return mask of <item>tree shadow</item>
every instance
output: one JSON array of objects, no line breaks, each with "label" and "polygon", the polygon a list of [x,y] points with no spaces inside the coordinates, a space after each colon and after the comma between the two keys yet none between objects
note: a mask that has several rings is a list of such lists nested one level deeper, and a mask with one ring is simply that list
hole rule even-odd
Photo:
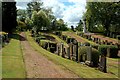
[{"label": "tree shadow", "polygon": [[22,41],[26,41],[26,38],[18,34],[11,34],[10,37],[11,38]]}]

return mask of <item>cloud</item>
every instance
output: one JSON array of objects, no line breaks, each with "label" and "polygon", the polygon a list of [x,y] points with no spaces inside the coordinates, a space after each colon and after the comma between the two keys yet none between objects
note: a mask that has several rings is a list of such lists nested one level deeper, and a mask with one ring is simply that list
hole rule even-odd
[{"label": "cloud", "polygon": [[[83,12],[85,12],[86,0],[41,0],[43,3],[45,8],[46,7],[51,7],[53,12],[57,19],[58,19],[62,18],[66,23],[67,21],[69,28],[71,25],[76,26],[80,19],[82,18]],[[25,9],[27,4],[23,3],[17,3],[17,8],[24,9]],[[24,2],[25,1],[32,1],[30,0],[22,0]],[[17,0],[17,1],[21,1],[21,0]]]},{"label": "cloud", "polygon": [[27,5],[28,2],[17,2],[16,6],[18,10],[19,9],[26,9]]},{"label": "cloud", "polygon": [[43,0],[45,6],[48,7],[52,7],[52,10],[54,14],[57,18],[61,18],[66,22],[67,22],[69,27],[72,25],[76,26],[79,21],[81,18],[83,14],[84,11],[85,13],[85,10],[86,0]]},{"label": "cloud", "polygon": [[57,0],[42,0],[44,4],[45,7],[51,7],[54,14],[57,18],[62,18],[64,16],[62,14],[65,9],[66,6],[64,4]]},{"label": "cloud", "polygon": [[82,17],[82,16],[85,11],[85,7],[86,3],[85,0],[68,0],[68,4],[70,1],[70,3],[74,3],[74,5],[72,5],[68,6],[68,7],[63,13],[64,17],[63,18],[68,24],[69,28],[71,25],[76,26],[77,26],[77,24]]}]

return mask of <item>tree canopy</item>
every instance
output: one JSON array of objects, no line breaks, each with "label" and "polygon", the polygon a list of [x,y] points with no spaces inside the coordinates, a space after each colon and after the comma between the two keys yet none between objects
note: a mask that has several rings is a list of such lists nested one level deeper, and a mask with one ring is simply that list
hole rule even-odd
[{"label": "tree canopy", "polygon": [[35,11],[33,12],[32,17],[33,23],[38,31],[44,29],[45,29],[45,26],[47,30],[50,24],[49,18],[48,17],[44,11],[42,10],[38,11],[40,12]]},{"label": "tree canopy", "polygon": [[17,25],[16,16],[17,16],[16,7],[16,1],[15,3],[14,0],[13,0],[14,1],[12,2],[2,2],[2,30],[6,32],[11,33],[13,29],[15,29]]},{"label": "tree canopy", "polygon": [[93,29],[97,26],[96,25],[100,26],[101,25],[103,26],[107,35],[109,36],[110,31],[112,31],[111,28],[118,28],[116,27],[120,26],[119,21],[120,23],[120,17],[119,19],[120,15],[120,3],[116,2],[106,2],[108,3],[104,2],[88,2],[87,5],[87,10],[85,14],[86,19],[87,21],[87,25],[88,29],[92,31],[91,29]]}]

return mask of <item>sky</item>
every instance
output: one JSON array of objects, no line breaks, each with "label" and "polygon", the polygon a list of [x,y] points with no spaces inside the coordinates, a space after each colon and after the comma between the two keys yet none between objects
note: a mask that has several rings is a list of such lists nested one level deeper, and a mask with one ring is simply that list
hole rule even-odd
[{"label": "sky", "polygon": [[[55,15],[57,19],[61,19],[60,18],[64,20],[64,23],[65,21],[68,25],[68,27],[72,26],[70,25],[77,26],[78,23],[81,18],[82,18],[83,14],[86,10],[85,8],[86,4],[86,0],[41,0],[43,3],[44,7],[52,7],[53,14]],[[27,5],[28,2],[32,0],[16,0],[17,2],[17,8],[20,9],[26,9]]]}]

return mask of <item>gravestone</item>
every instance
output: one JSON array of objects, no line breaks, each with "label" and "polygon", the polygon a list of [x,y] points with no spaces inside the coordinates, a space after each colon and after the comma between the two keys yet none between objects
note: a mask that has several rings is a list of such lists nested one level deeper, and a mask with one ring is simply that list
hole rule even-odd
[{"label": "gravestone", "polygon": [[74,43],[74,51],[73,51],[76,56],[76,60],[78,63],[78,44],[77,40],[74,40],[73,45]]},{"label": "gravestone", "polygon": [[58,55],[60,55],[60,45],[58,43],[57,48]]},{"label": "gravestone", "polygon": [[69,43],[70,51],[70,60],[72,58],[73,54],[73,44],[71,43]]},{"label": "gravestone", "polygon": [[60,48],[61,48],[60,53],[62,56],[62,54],[64,50],[64,44],[62,43],[60,43]]},{"label": "gravestone", "polygon": [[107,69],[106,62],[106,56],[105,55],[101,55],[100,61],[99,70],[105,73],[107,73]]},{"label": "gravestone", "polygon": [[71,38],[67,38],[67,42],[68,44],[71,43]]},{"label": "gravestone", "polygon": [[90,61],[91,63],[91,57],[92,47],[90,45],[87,50],[87,61]]},{"label": "gravestone", "polygon": [[68,59],[70,59],[70,47],[68,47],[67,50]]},{"label": "gravestone", "polygon": [[65,58],[65,54],[66,54],[65,48],[63,48],[62,57]]}]

